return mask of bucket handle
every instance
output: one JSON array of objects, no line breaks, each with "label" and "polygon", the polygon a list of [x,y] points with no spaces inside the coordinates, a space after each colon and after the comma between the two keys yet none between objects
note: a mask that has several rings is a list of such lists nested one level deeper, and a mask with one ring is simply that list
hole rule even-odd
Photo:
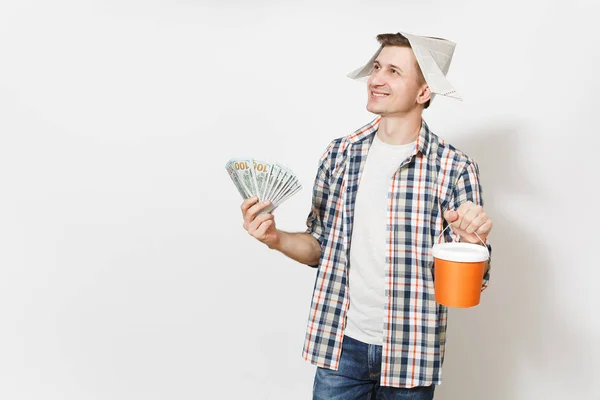
[{"label": "bucket handle", "polygon": [[[478,238],[486,249],[486,250],[488,253],[488,260],[490,256],[490,254],[489,249],[486,244],[476,232],[473,232]],[[449,222],[446,227],[440,234],[438,238],[438,243],[440,243],[440,240],[445,231],[451,226]]]}]

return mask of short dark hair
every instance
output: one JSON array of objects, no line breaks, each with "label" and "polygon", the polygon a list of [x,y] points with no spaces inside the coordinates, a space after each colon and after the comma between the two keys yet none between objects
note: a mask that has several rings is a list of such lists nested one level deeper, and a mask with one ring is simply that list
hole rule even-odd
[{"label": "short dark hair", "polygon": [[[385,47],[386,46],[405,47],[412,48],[408,39],[403,35],[399,33],[390,34],[390,33],[376,35],[377,40],[381,46]],[[417,61],[417,66],[420,76],[421,82],[426,82],[423,73]],[[429,107],[431,100],[428,100],[424,105],[424,109],[427,109]]]}]

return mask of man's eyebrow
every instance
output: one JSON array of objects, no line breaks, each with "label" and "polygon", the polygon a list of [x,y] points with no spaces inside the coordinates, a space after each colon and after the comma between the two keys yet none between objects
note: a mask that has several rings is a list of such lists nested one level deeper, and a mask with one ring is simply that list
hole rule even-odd
[{"label": "man's eyebrow", "polygon": [[[402,72],[404,72],[403,69],[395,65],[391,64],[389,64],[390,67],[394,69],[396,69]],[[378,61],[376,60],[372,63],[375,64],[381,65],[382,64]]]}]

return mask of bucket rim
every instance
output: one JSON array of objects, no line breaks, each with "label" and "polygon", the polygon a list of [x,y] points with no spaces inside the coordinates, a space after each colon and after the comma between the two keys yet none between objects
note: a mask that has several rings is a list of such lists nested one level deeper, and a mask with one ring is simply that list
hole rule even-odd
[{"label": "bucket rim", "polygon": [[439,243],[434,245],[432,249],[432,256],[437,259],[454,262],[484,262],[490,259],[489,249],[485,246],[470,243],[458,242],[452,242],[450,243]]}]

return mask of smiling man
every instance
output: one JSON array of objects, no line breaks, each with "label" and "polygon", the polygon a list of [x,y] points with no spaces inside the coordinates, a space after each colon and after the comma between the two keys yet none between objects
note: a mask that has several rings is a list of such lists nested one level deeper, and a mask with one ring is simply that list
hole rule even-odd
[{"label": "smiling man", "polygon": [[[291,233],[277,230],[273,214],[258,214],[269,205],[250,198],[242,203],[244,228],[255,238],[297,261],[318,268],[304,347],[304,358],[317,365],[313,393],[314,400],[391,399],[432,400],[435,386],[441,383],[446,334],[447,308],[437,303],[434,297],[432,245],[449,224],[445,239],[484,244],[493,224],[483,209],[482,192],[477,164],[470,158],[434,134],[422,118],[423,109],[428,108],[436,94],[460,98],[445,77],[456,45],[448,40],[397,33],[378,35],[379,49],[367,64],[349,75],[355,79],[367,79],[367,110],[379,117],[352,134],[332,141],[321,158],[313,191],[312,208],[307,220],[307,232]],[[482,280],[482,290],[486,287],[489,276],[489,262]]]}]

